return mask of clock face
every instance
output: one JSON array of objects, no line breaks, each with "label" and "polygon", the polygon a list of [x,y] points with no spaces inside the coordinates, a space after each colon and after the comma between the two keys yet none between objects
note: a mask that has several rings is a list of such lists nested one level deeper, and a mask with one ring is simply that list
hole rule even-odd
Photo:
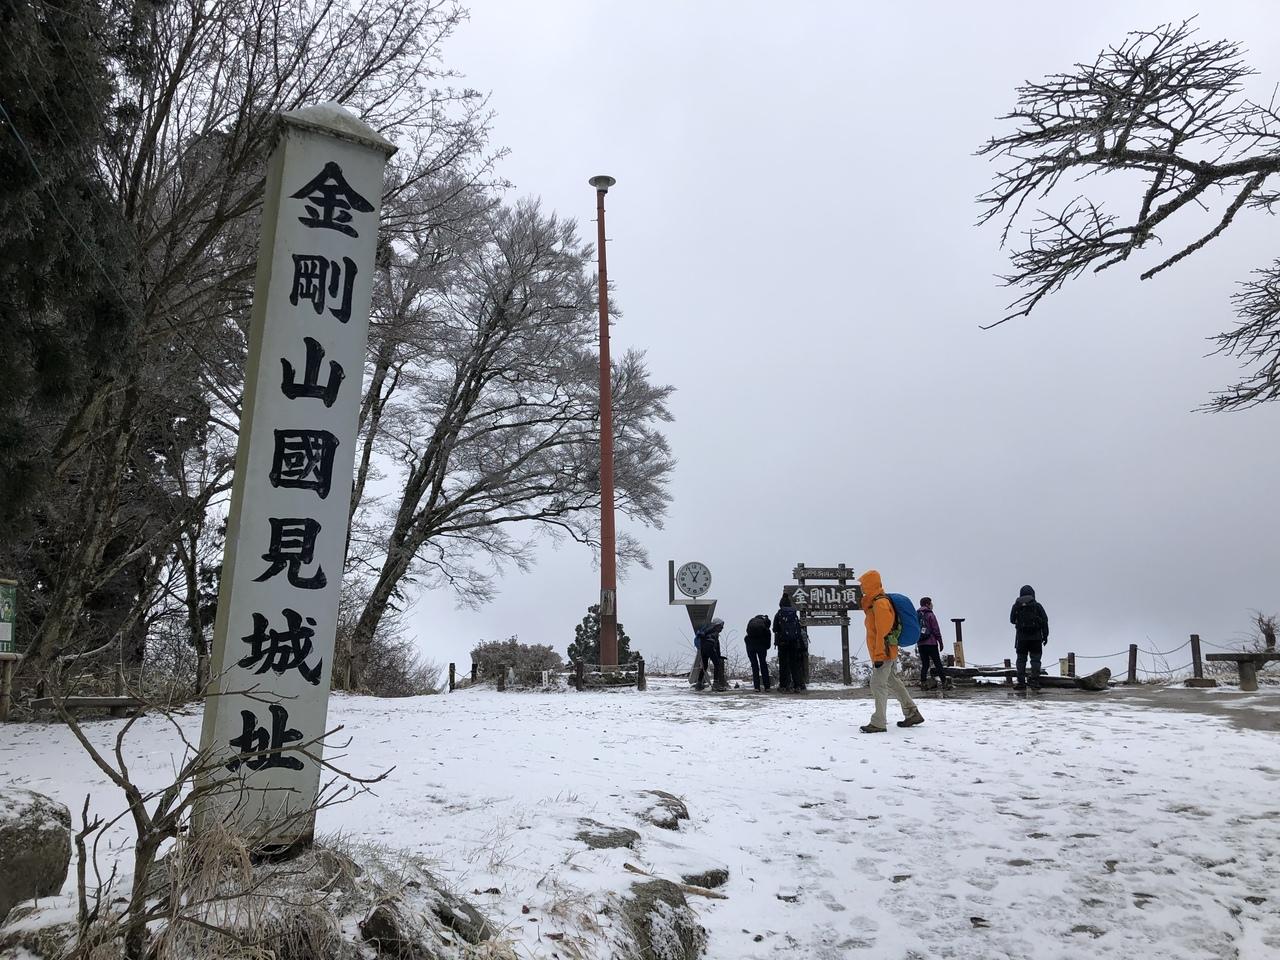
[{"label": "clock face", "polygon": [[711,573],[707,566],[698,562],[689,562],[681,566],[676,575],[677,584],[682,593],[692,598],[700,597],[708,592],[711,584]]}]

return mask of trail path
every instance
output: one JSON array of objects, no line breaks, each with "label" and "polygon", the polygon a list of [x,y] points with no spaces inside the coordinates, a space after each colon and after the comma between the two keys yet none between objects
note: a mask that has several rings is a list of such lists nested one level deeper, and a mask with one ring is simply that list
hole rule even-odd
[{"label": "trail path", "polygon": [[[1244,729],[1229,718],[1235,710],[1276,717],[1280,693],[1219,694],[1213,715],[1150,705],[1180,694],[1023,699],[1002,693],[921,703],[928,721],[923,727],[870,737],[856,733],[869,711],[865,700],[696,694],[660,681],[650,693],[556,694],[473,692],[403,701],[334,697],[333,715],[355,739],[343,763],[362,772],[397,767],[378,793],[323,813],[320,830],[418,851],[434,859],[438,872],[506,928],[527,957],[567,956],[565,942],[587,946],[615,923],[601,908],[607,891],[625,890],[633,879],[624,862],[672,879],[720,865],[728,869],[727,899],[693,901],[710,934],[710,958],[1116,958],[1261,960],[1280,954],[1280,742],[1274,732]],[[87,791],[100,809],[115,810],[120,802],[59,725],[0,726],[0,777],[54,795],[77,811]],[[157,718],[147,718],[131,743],[135,766],[157,785],[169,774],[177,737]],[[666,790],[685,799],[692,818],[673,832],[641,821],[648,789]],[[575,838],[581,818],[640,831],[636,849],[592,850]],[[109,741],[117,720],[91,724],[96,740]],[[183,722],[192,735],[200,723],[194,714]]]}]

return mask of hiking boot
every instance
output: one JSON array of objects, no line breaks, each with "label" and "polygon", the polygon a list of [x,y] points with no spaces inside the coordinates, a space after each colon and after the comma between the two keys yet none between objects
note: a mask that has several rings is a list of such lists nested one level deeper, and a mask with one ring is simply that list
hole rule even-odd
[{"label": "hiking boot", "polygon": [[1016,683],[1013,688],[1015,692],[1022,692],[1027,689],[1026,684],[1022,683]]},{"label": "hiking boot", "polygon": [[903,720],[897,722],[897,726],[902,727],[910,727],[924,723],[924,719],[918,708],[905,716]]},{"label": "hiking boot", "polygon": [[871,724],[860,726],[860,731],[865,734],[880,733],[887,732],[887,728],[883,727],[875,726]]}]

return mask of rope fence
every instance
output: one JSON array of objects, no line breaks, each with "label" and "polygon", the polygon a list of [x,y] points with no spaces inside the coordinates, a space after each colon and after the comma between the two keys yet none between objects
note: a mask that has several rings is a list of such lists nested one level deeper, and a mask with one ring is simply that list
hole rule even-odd
[{"label": "rope fence", "polygon": [[[1113,675],[1126,676],[1139,681],[1159,681],[1204,675],[1198,671],[1193,648],[1191,661],[1176,667],[1170,665],[1170,660],[1198,642],[1201,648],[1209,648],[1230,653],[1244,653],[1247,641],[1235,644],[1216,643],[1195,637],[1167,650],[1132,645],[1126,649],[1106,654],[1079,654],[1072,652],[1058,658],[1066,662],[1073,675],[1083,674],[1105,666],[1107,661],[1112,661]],[[1223,673],[1221,667],[1213,668],[1210,664],[1210,675]],[[1088,661],[1089,667],[1076,671],[1075,665]],[[1266,665],[1260,665],[1259,670],[1267,670]]]}]

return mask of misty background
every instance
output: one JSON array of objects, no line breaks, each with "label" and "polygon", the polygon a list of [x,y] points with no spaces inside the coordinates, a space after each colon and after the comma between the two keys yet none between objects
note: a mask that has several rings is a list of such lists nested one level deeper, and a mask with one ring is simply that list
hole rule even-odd
[{"label": "misty background", "polygon": [[[1237,374],[1234,360],[1210,356],[1207,338],[1234,325],[1228,299],[1238,281],[1276,257],[1275,221],[1254,213],[1180,266],[1143,283],[1137,275],[1162,249],[1070,285],[1026,318],[983,332],[1015,295],[995,279],[1008,266],[996,226],[974,226],[994,168],[973,152],[1002,126],[994,119],[1014,106],[1016,85],[1092,58],[1127,32],[1198,14],[1201,37],[1243,40],[1259,76],[1248,92],[1265,100],[1280,79],[1280,35],[1273,3],[1082,2],[1048,11],[1022,3],[799,4],[473,0],[471,18],[445,53],[469,84],[492,92],[495,142],[511,149],[499,172],[594,236],[594,173],[619,179],[607,197],[610,281],[622,315],[612,330],[614,350],[646,349],[654,381],[676,385],[669,435],[678,459],[666,528],[648,531],[618,519],[648,547],[653,569],[632,568],[619,586],[619,614],[634,647],[650,658],[692,652],[685,609],[667,606],[667,560],[706,562],[732,644],[752,614],[772,611],[795,562],[880,569],[888,590],[933,597],[940,620],[963,616],[969,662],[993,662],[1012,654],[1009,608],[1023,582],[1033,584],[1052,621],[1047,658],[1117,652],[1131,642],[1167,651],[1195,632],[1220,644],[1247,634],[1251,609],[1279,610],[1274,481],[1280,407],[1211,415],[1195,409]],[[548,542],[531,572],[507,571],[495,602],[471,612],[442,590],[419,596],[407,621],[428,658],[465,665],[475,642],[511,636],[564,649],[599,590],[598,571],[586,546]],[[1136,207],[1135,183],[1116,180],[1089,192]],[[839,657],[839,630],[814,629],[812,653]],[[851,649],[864,657],[860,615],[853,616]],[[1189,216],[1180,229],[1207,229],[1208,220]]]}]

